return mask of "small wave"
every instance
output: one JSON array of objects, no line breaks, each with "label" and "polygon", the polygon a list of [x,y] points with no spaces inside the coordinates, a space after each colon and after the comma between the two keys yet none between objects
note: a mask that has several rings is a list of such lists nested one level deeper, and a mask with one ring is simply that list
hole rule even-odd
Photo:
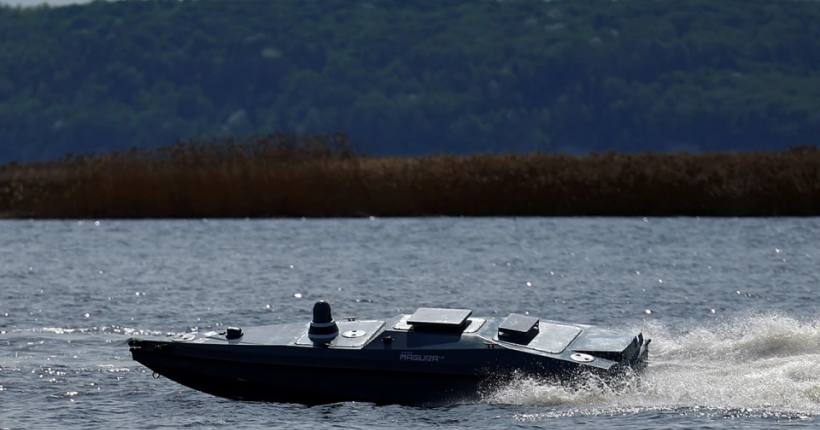
[{"label": "small wave", "polygon": [[49,327],[22,329],[5,330],[2,334],[8,335],[10,337],[16,337],[21,335],[40,334],[70,335],[85,334],[108,334],[132,336],[164,336],[178,334],[175,333],[141,329],[112,325],[110,326],[76,327]]},{"label": "small wave", "polygon": [[573,388],[519,377],[484,397],[491,403],[563,407],[549,413],[581,415],[621,414],[625,411],[656,410],[683,410],[745,416],[798,418],[820,415],[820,332],[817,321],[803,321],[777,313],[749,314],[687,327],[677,328],[656,324],[640,329],[652,340],[649,365],[643,375],[628,377],[615,387],[594,379]]},{"label": "small wave", "polygon": [[60,334],[93,333],[121,334],[131,336],[160,336],[166,333],[158,331],[138,329],[113,325],[111,326],[98,326],[82,328],[71,328],[49,327],[37,329],[32,329],[32,331],[38,332]]},{"label": "small wave", "polygon": [[747,418],[772,419],[780,421],[803,420],[811,420],[814,415],[797,412],[777,411],[762,409],[730,409],[699,407],[688,408],[656,407],[639,407],[635,406],[631,407],[606,406],[597,409],[573,407],[559,408],[545,412],[516,414],[515,419],[519,421],[542,421],[546,419],[550,419],[583,416],[623,416],[640,413],[644,414],[648,413],[667,414],[672,413],[676,415],[703,418],[713,418],[732,419]]},{"label": "small wave", "polygon": [[50,350],[54,350],[54,345],[61,345],[65,343],[76,345],[80,345],[84,348],[93,347],[104,344],[118,348],[125,347],[129,339],[133,337],[166,337],[180,334],[153,330],[137,329],[128,327],[112,326],[103,326],[101,327],[50,327],[26,329],[16,329],[3,333],[0,337],[0,345],[14,349],[15,353]]}]

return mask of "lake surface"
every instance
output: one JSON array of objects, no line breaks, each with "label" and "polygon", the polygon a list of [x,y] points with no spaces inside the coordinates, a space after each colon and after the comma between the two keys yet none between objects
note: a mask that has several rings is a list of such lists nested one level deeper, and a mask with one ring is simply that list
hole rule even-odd
[{"label": "lake surface", "polygon": [[[817,298],[820,284],[820,219],[495,218],[375,219],[346,220],[0,221],[0,417],[0,429],[317,428],[551,428],[562,427],[598,429],[616,425],[642,429],[816,427],[820,410],[820,336]],[[423,306],[471,308],[476,316],[525,312],[544,318],[641,330],[652,339],[648,372],[623,392],[597,386],[568,389],[528,380],[510,381],[510,386],[484,394],[481,402],[436,409],[347,403],[311,407],[225,400],[192,390],[164,378],[152,379],[151,372],[131,359],[126,342],[130,336],[157,336],[236,325],[246,326],[309,320],[312,304],[320,298],[331,302],[335,317],[385,318]]]}]

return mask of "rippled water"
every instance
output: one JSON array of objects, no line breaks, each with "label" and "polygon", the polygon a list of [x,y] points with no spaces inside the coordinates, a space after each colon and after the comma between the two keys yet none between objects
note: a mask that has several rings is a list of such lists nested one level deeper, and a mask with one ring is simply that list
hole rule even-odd
[{"label": "rippled water", "polygon": [[[820,320],[816,298],[820,284],[820,219],[642,219],[638,218],[496,219],[438,218],[432,219],[118,221],[0,221],[0,429],[37,428],[221,428],[244,429],[342,427],[347,428],[415,428],[421,425],[455,428],[601,428],[616,425],[653,429],[705,426],[712,428],[768,428],[776,424],[815,428],[820,410]],[[313,407],[230,401],[199,393],[162,378],[157,379],[131,359],[125,341],[132,335],[164,335],[231,324],[245,326],[308,320],[313,301],[330,300],[336,317],[384,318],[423,306],[470,307],[476,316],[526,311],[544,318],[638,329],[653,339],[648,373],[617,390],[595,382],[573,390],[530,380],[516,380],[496,391],[483,393],[484,402],[432,409],[347,403]]]}]

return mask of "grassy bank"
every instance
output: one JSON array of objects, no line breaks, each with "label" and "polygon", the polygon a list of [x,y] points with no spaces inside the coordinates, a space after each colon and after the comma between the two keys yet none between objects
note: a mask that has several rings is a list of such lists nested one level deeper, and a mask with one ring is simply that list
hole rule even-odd
[{"label": "grassy bank", "polygon": [[530,154],[406,157],[368,157],[355,155],[345,135],[293,136],[278,134],[242,141],[186,142],[152,151],[66,157],[60,162],[0,165],[0,212],[7,218],[148,218],[414,216],[680,216],[820,216],[820,149],[805,146],[780,152],[684,154],[591,154],[583,157],[555,154]]}]

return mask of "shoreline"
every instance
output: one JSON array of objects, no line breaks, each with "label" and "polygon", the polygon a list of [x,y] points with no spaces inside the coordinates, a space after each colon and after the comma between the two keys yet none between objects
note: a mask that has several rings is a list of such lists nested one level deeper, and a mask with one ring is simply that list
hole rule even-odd
[{"label": "shoreline", "polygon": [[74,158],[50,163],[0,165],[0,219],[76,219],[327,218],[464,216],[469,217],[597,217],[741,217],[820,216],[820,148],[799,147],[777,152],[674,154],[652,153],[630,154],[607,153],[576,156],[559,154],[437,155],[418,157],[365,157],[327,147],[256,145],[243,150],[212,143],[202,146],[188,145],[185,153],[171,149]]}]

